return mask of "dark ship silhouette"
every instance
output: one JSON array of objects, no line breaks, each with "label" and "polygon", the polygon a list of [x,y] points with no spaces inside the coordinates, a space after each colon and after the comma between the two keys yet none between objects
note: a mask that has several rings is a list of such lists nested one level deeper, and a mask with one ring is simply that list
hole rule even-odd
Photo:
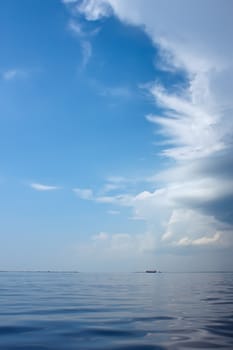
[{"label": "dark ship silhouette", "polygon": [[146,270],[145,273],[157,273],[157,270],[153,269],[155,270]]}]

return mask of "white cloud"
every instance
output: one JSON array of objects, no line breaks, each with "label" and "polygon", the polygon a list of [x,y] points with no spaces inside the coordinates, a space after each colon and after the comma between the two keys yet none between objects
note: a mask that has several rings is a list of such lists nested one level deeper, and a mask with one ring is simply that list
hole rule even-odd
[{"label": "white cloud", "polygon": [[194,240],[192,242],[193,245],[206,245],[213,244],[217,243],[220,239],[221,238],[221,234],[218,232],[217,232],[213,235],[215,236],[210,237],[204,236]]},{"label": "white cloud", "polygon": [[3,79],[7,81],[9,81],[13,80],[17,78],[22,78],[26,76],[27,74],[24,70],[13,68],[15,69],[10,69],[3,72],[2,75]]},{"label": "white cloud", "polygon": [[68,25],[68,27],[73,33],[79,37],[85,36],[85,34],[81,25],[76,19],[76,21],[72,20],[71,20]]},{"label": "white cloud", "polygon": [[96,20],[102,17],[107,16],[110,14],[111,10],[110,6],[108,6],[107,2],[105,2],[101,0],[85,0],[80,3],[78,3],[77,8],[77,10],[81,13],[85,14],[86,18],[89,20]]},{"label": "white cloud", "polygon": [[209,209],[216,205],[220,199],[233,194],[233,184],[232,180],[222,182],[220,187],[218,180],[203,177],[192,181],[171,182],[160,188],[153,191],[146,191],[140,192],[135,195],[125,194],[120,194],[104,196],[95,195],[91,190],[78,190],[78,194],[80,198],[93,201],[98,203],[119,206],[130,207],[133,211],[133,215],[130,219],[145,221],[150,232],[153,232],[157,241],[164,245],[172,245],[177,239],[181,239],[184,233],[188,234],[189,240],[199,240],[205,232],[209,235],[215,234],[216,230],[226,230],[228,228],[228,235],[231,230],[228,224],[221,222],[221,220],[215,212],[211,213]]},{"label": "white cloud", "polygon": [[80,65],[80,70],[81,70],[85,69],[89,62],[92,56],[92,45],[91,41],[92,37],[97,35],[100,29],[101,28],[97,27],[93,30],[88,29],[85,25],[85,23],[81,23],[77,14],[82,11],[82,6],[83,6],[82,2],[74,0],[64,0],[63,3],[69,7],[67,8],[71,10],[70,12],[72,17],[68,23],[68,28],[78,39],[79,40],[82,53],[82,61]]},{"label": "white cloud", "polygon": [[78,197],[84,200],[88,200],[93,201],[98,203],[109,204],[114,204],[118,205],[129,206],[132,196],[127,194],[106,195],[99,194],[95,194],[92,189],[86,189],[74,188],[73,191]]},{"label": "white cloud", "polygon": [[86,200],[92,200],[93,198],[93,191],[90,189],[86,189],[74,188],[73,191],[79,198]]},{"label": "white cloud", "polygon": [[80,67],[82,70],[86,67],[90,60],[92,56],[92,45],[89,39],[94,34],[92,33],[88,33],[78,21],[77,19],[75,20],[72,19],[69,23],[68,26],[69,30],[79,39],[82,55],[82,61]]},{"label": "white cloud", "polygon": [[120,213],[120,211],[116,210],[108,210],[107,213],[111,215],[119,215]]},{"label": "white cloud", "polygon": [[181,96],[169,94],[159,87],[155,85],[150,90],[156,101],[156,103],[164,109],[163,116],[147,116],[147,120],[161,126],[161,130],[171,147],[163,149],[163,154],[178,160],[200,158],[205,157],[223,150],[228,147],[227,141],[225,137],[228,130],[219,127],[223,121],[214,103],[214,98],[208,90],[206,79],[200,82],[196,82],[201,78],[197,75],[190,83],[190,88],[184,92],[185,96]]},{"label": "white cloud", "polygon": [[104,241],[108,239],[109,237],[109,235],[107,233],[101,232],[99,234],[92,236],[92,240],[96,241],[95,240],[99,241],[98,240],[102,241],[102,240]]},{"label": "white cloud", "polygon": [[90,60],[92,55],[92,46],[90,42],[86,40],[85,41],[81,41],[82,55],[83,55],[82,60],[82,67],[85,68]]},{"label": "white cloud", "polygon": [[94,200],[99,203],[106,203],[113,204],[117,205],[128,206],[131,201],[132,196],[127,194],[119,194],[115,195],[101,196],[96,196]]},{"label": "white cloud", "polygon": [[32,183],[31,182],[30,187],[37,191],[48,191],[57,190],[61,188],[57,186],[55,186],[47,185],[39,183]]},{"label": "white cloud", "polygon": [[128,87],[124,86],[118,86],[108,87],[104,86],[106,87],[100,87],[99,92],[101,96],[114,97],[125,98],[129,98],[132,94],[132,93]]},{"label": "white cloud", "polygon": [[[206,157],[214,153],[221,151],[229,146],[229,128],[233,133],[233,124],[231,116],[233,108],[232,98],[229,93],[233,84],[233,66],[232,62],[233,48],[230,44],[233,32],[232,17],[231,19],[232,5],[231,0],[223,0],[220,6],[218,0],[206,0],[204,3],[200,0],[188,2],[184,0],[177,1],[161,0],[156,1],[148,0],[145,5],[144,0],[126,0],[122,2],[114,0],[86,0],[76,5],[77,11],[86,16],[86,20],[96,20],[112,14],[110,7],[115,15],[121,20],[130,24],[141,26],[151,38],[156,46],[160,48],[161,58],[174,69],[181,68],[186,71],[190,86],[179,94],[170,93],[157,85],[152,86],[150,90],[155,99],[156,103],[164,109],[163,116],[149,116],[148,120],[160,125],[165,138],[170,142],[171,147],[163,150],[164,155],[177,159],[191,159],[201,157]],[[222,91],[226,92],[225,86],[229,87],[227,93],[222,94]],[[225,113],[227,108],[230,113]]]},{"label": "white cloud", "polygon": [[138,192],[136,195],[122,194],[95,196],[91,199],[98,202],[132,207],[134,218],[142,218],[146,221],[148,228],[160,242],[161,246],[167,245],[190,246],[201,246],[219,244],[230,242],[233,230],[233,167],[232,163],[233,107],[232,97],[233,83],[233,48],[231,44],[233,32],[232,11],[232,0],[223,0],[220,5],[219,0],[190,0],[156,0],[122,0],[84,0],[76,6],[77,11],[91,21],[113,14],[125,23],[139,26],[146,32],[159,51],[160,57],[157,65],[173,72],[182,72],[186,80],[185,85],[165,89],[162,84],[148,82],[147,87],[160,114],[152,113],[146,119],[154,125],[156,132],[162,133],[164,141],[162,155],[171,159],[174,163],[168,169],[151,177],[147,180],[155,190]]},{"label": "white cloud", "polygon": [[111,14],[109,5],[116,16],[117,16],[124,22],[142,27],[152,39],[156,45],[160,45],[164,52],[168,51],[172,66],[183,67],[192,72],[200,71],[204,71],[217,68],[219,70],[231,63],[231,58],[232,48],[230,44],[232,35],[232,4],[231,0],[223,0],[220,5],[218,0],[207,0],[204,2],[200,0],[191,1],[179,0],[175,0],[171,2],[168,0],[148,0],[146,3],[142,0],[127,0],[123,1],[113,0],[100,0],[96,1],[90,0],[85,0],[78,8],[85,15],[88,20],[95,20]]},{"label": "white cloud", "polygon": [[65,4],[73,4],[77,2],[77,0],[63,0],[61,1]]},{"label": "white cloud", "polygon": [[133,96],[133,92],[131,88],[129,86],[125,85],[115,85],[117,86],[111,85],[107,85],[95,79],[90,79],[89,82],[90,86],[95,90],[98,95],[103,97],[106,98],[121,99],[128,99],[132,97]]},{"label": "white cloud", "polygon": [[[185,208],[176,208],[171,211],[170,217],[167,223],[164,228],[164,232],[162,238],[163,243],[167,243],[177,245],[199,245],[204,245],[213,242],[209,237],[217,237],[216,242],[220,239],[219,228],[223,229],[223,225],[218,222],[215,218],[209,215],[205,215],[194,210]],[[221,245],[222,245],[224,240],[222,240]],[[184,238],[184,234],[186,235]]]},{"label": "white cloud", "polygon": [[222,235],[218,232],[216,232],[213,236],[209,237],[207,236],[203,236],[197,239],[191,239],[187,237],[184,237],[179,240],[176,244],[176,245],[181,246],[191,246],[189,245],[198,246],[202,246],[215,244],[220,240],[221,236]]},{"label": "white cloud", "polygon": [[105,193],[114,191],[120,189],[118,188],[122,188],[123,187],[116,184],[108,183],[105,185],[104,184],[103,192]]},{"label": "white cloud", "polygon": [[107,179],[107,181],[115,184],[120,184],[124,183],[128,181],[128,178],[121,176],[109,176]]}]

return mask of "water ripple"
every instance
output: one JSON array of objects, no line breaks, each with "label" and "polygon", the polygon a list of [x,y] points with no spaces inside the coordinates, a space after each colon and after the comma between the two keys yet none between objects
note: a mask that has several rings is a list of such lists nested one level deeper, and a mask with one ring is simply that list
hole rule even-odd
[{"label": "water ripple", "polygon": [[114,275],[88,274],[4,273],[0,275],[0,349],[7,350],[75,350],[151,350],[208,349],[233,349],[233,315],[232,311],[233,297],[233,274],[162,274],[150,276],[143,274],[130,274]]}]

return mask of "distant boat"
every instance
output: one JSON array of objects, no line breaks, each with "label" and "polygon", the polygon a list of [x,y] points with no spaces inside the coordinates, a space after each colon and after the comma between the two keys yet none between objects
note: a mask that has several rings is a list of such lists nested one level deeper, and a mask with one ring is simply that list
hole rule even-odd
[{"label": "distant boat", "polygon": [[146,270],[145,273],[157,273],[157,270]]}]

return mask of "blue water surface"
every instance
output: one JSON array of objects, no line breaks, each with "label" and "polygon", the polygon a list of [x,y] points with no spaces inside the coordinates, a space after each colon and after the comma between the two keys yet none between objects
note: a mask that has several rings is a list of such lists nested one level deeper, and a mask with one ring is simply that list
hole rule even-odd
[{"label": "blue water surface", "polygon": [[0,350],[19,350],[102,349],[124,350],[195,349],[233,349],[233,273],[173,273],[151,274],[138,273],[122,274],[61,273],[4,272],[0,274]]}]

